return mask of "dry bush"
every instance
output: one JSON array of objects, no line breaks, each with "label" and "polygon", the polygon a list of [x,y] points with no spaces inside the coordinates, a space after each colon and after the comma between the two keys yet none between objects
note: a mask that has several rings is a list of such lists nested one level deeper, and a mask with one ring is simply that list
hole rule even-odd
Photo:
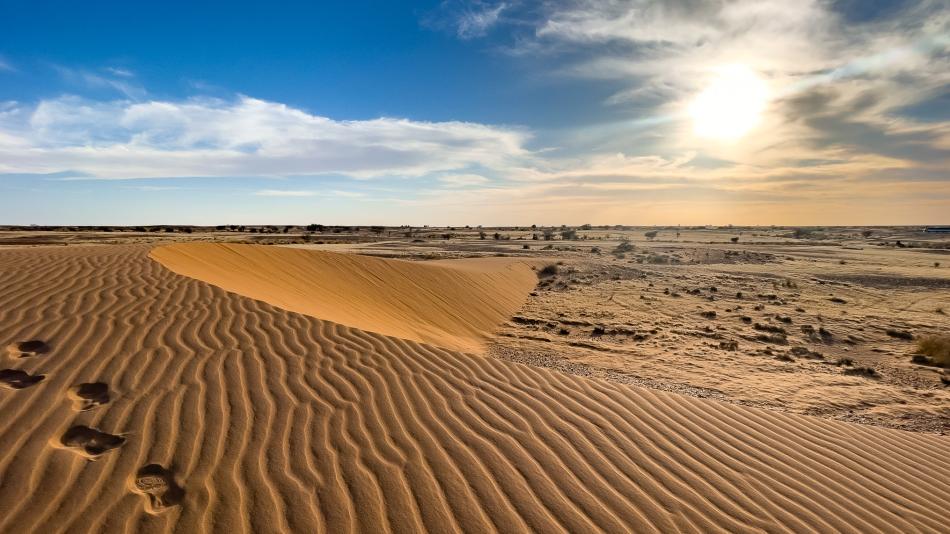
[{"label": "dry bush", "polygon": [[917,342],[917,353],[928,357],[932,364],[942,367],[950,367],[950,336],[944,335],[930,335],[919,338]]},{"label": "dry bush", "polygon": [[894,329],[887,329],[885,333],[889,336],[897,339],[910,340],[915,339],[912,333],[904,330]]},{"label": "dry bush", "polygon": [[849,375],[867,377],[871,378],[875,378],[879,376],[877,372],[874,368],[867,366],[863,366],[859,367],[844,370],[844,374]]}]

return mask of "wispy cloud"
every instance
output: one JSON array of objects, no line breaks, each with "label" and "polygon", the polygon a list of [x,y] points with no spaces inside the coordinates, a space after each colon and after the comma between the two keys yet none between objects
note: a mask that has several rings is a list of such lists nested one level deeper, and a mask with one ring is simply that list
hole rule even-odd
[{"label": "wispy cloud", "polygon": [[497,23],[502,12],[507,6],[504,2],[493,5],[479,3],[472,7],[464,10],[459,15],[456,24],[456,30],[459,37],[465,39],[479,37],[485,35],[489,29]]},{"label": "wispy cloud", "polygon": [[135,186],[134,189],[147,192],[151,192],[172,191],[185,189],[184,187],[178,186],[167,186],[145,185]]},{"label": "wispy cloud", "polygon": [[[915,143],[937,146],[945,142],[945,131],[900,115],[903,109],[943,94],[950,83],[950,14],[944,0],[907,1],[884,17],[855,23],[828,1],[812,0],[789,2],[781,0],[738,0],[715,2],[640,0],[617,2],[606,0],[584,0],[553,4],[535,22],[534,42],[554,47],[565,44],[584,51],[571,57],[580,58],[558,68],[569,75],[624,82],[629,86],[607,99],[606,104],[621,107],[630,106],[659,118],[673,118],[657,132],[668,135],[675,150],[682,150],[689,136],[677,129],[691,100],[722,65],[743,64],[765,77],[773,95],[769,116],[758,133],[760,142],[749,154],[786,152],[824,143],[847,143],[852,150],[873,152],[872,138],[916,130]],[[841,136],[841,132],[814,118],[840,114],[837,121],[865,131],[857,135]],[[802,107],[799,103],[803,97],[822,102],[822,107]],[[716,147],[693,147],[714,152]],[[862,3],[860,10],[873,10]]]},{"label": "wispy cloud", "polygon": [[340,121],[311,114],[285,105],[246,97],[229,100],[200,98],[183,101],[92,101],[76,97],[63,97],[28,106],[14,104],[3,112],[5,119],[0,125],[0,172],[54,172],[70,169],[101,178],[133,178],[199,176],[280,176],[338,174],[361,178],[381,176],[421,176],[433,172],[456,171],[475,164],[502,168],[531,155],[523,146],[529,137],[525,130],[464,122],[425,122],[391,118],[356,121]]},{"label": "wispy cloud", "polygon": [[253,192],[254,196],[273,197],[306,197],[317,196],[319,193],[315,191],[303,190],[286,190],[266,189]]},{"label": "wispy cloud", "polygon": [[475,174],[450,174],[448,175],[441,176],[437,179],[441,182],[450,186],[459,187],[480,186],[489,183],[489,179],[483,176]]},{"label": "wispy cloud", "polygon": [[16,70],[12,63],[7,60],[4,56],[0,55],[0,71],[5,71],[12,72],[16,71]]},{"label": "wispy cloud", "polygon": [[128,69],[120,67],[114,67],[110,66],[104,68],[104,70],[114,76],[125,78],[131,78],[135,76],[134,72]]},{"label": "wispy cloud", "polygon": [[67,83],[83,88],[97,90],[112,90],[131,100],[141,100],[147,97],[147,92],[143,87],[132,80],[134,74],[130,71],[112,67],[103,68],[103,74],[84,69],[71,68],[59,65],[52,66]]},{"label": "wispy cloud", "polygon": [[509,3],[478,0],[471,1],[459,0],[444,0],[439,7],[423,19],[423,23],[429,26],[454,33],[460,39],[467,40],[485,36],[492,28],[500,23],[502,14],[509,8]]}]

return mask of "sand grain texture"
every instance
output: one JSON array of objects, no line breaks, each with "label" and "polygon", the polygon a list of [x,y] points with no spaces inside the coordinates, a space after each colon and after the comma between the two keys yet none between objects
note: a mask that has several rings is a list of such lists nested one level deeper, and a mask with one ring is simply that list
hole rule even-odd
[{"label": "sand grain texture", "polygon": [[[41,358],[4,357],[2,366],[46,377],[29,388],[0,390],[0,531],[5,532],[619,532],[947,532],[946,511],[950,506],[950,440],[943,438],[765,411],[555,373],[371,332],[287,310],[225,288],[239,262],[217,268],[223,288],[172,272],[149,258],[148,248],[111,246],[0,250],[0,345],[39,338],[50,346]],[[118,446],[89,458],[56,444],[68,429],[79,426],[124,438]],[[74,388],[95,382],[108,385],[109,401],[77,411]],[[399,322],[378,304],[369,319],[383,324]],[[446,302],[443,311],[478,307],[478,302]],[[489,318],[505,310],[469,311]],[[458,337],[471,346],[470,331]]]}]

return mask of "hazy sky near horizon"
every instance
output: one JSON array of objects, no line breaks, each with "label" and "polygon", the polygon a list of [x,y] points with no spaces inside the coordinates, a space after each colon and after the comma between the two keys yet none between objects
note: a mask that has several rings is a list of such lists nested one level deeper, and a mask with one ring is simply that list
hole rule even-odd
[{"label": "hazy sky near horizon", "polygon": [[50,2],[0,3],[0,224],[457,224],[950,224],[950,0],[654,0],[342,2]]}]

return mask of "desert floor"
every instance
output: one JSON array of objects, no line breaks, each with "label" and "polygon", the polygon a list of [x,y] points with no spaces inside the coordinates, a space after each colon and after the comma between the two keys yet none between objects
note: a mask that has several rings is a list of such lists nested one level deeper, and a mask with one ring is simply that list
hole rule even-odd
[{"label": "desert floor", "polygon": [[[751,531],[947,532],[945,512],[950,506],[950,405],[940,369],[910,363],[914,336],[947,331],[950,276],[939,249],[897,248],[843,235],[807,241],[764,230],[762,234],[688,231],[647,241],[641,233],[591,232],[583,239],[546,242],[514,230],[497,240],[463,236],[359,239],[283,247],[209,243],[242,240],[233,235],[123,236],[11,239],[0,253],[0,451],[0,532],[594,532]],[[622,238],[631,240],[627,251],[614,253]]]}]

